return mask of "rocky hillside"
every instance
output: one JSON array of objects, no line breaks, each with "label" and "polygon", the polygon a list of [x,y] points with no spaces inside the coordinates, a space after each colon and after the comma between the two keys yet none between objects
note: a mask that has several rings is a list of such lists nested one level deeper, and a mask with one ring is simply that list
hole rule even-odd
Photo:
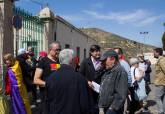
[{"label": "rocky hillside", "polygon": [[100,46],[102,47],[103,51],[109,48],[120,47],[122,48],[124,52],[127,57],[134,57],[138,54],[140,53],[151,52],[153,51],[154,46],[147,45],[131,40],[125,38],[109,32],[107,32],[103,30],[96,28],[87,28],[85,29],[81,29],[82,31],[91,37],[97,40],[98,41]]}]

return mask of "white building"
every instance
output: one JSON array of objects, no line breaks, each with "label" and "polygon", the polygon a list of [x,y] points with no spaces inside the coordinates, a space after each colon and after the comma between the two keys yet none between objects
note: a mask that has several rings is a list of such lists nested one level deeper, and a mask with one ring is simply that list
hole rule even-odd
[{"label": "white building", "polygon": [[98,42],[90,37],[74,26],[62,18],[63,17],[58,16],[54,16],[53,12],[47,7],[46,7],[40,11],[39,16],[39,17],[45,21],[45,31],[49,31],[49,33],[47,33],[45,32],[46,39],[45,37],[45,50],[47,50],[48,44],[53,41],[59,41],[61,44],[63,49],[65,48],[69,48],[73,49],[76,53],[76,55],[80,57],[80,61],[81,60],[85,57],[87,57],[89,53],[89,49],[91,45],[96,44],[98,44]]},{"label": "white building", "polygon": [[[40,51],[48,51],[48,46],[51,42],[55,41],[59,41],[61,44],[63,49],[65,48],[69,48],[73,49],[76,53],[76,55],[80,57],[80,61],[81,61],[86,57],[88,56],[90,46],[94,44],[98,44],[98,42],[87,35],[71,24],[59,16],[55,16],[53,12],[47,7],[44,8],[40,11],[38,16],[33,16],[26,14],[26,11],[19,9],[20,8],[12,10],[14,6],[13,1],[9,0],[0,1],[0,9],[1,7],[0,14],[0,32],[1,30],[0,37],[0,75],[3,75],[4,67],[3,59],[3,55],[7,53],[11,53],[16,55],[19,48],[26,48],[26,50],[28,46],[30,46],[34,47],[37,54],[37,56]],[[14,27],[12,25],[12,20],[14,15],[18,15],[22,16],[23,23],[23,27],[17,32],[17,37],[16,35],[16,31]]]}]

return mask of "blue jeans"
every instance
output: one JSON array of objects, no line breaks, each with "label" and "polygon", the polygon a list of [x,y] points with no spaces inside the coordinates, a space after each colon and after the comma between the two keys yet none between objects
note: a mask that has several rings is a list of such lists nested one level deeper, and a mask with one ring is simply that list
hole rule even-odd
[{"label": "blue jeans", "polygon": [[165,86],[157,86],[156,84],[155,89],[155,93],[156,95],[155,96],[157,104],[158,113],[160,113],[165,112]]}]

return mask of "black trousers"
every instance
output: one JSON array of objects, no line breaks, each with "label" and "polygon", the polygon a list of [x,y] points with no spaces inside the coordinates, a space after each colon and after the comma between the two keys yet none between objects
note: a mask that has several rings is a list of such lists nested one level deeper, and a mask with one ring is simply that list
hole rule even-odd
[{"label": "black trousers", "polygon": [[94,91],[90,88],[88,89],[89,91],[89,113],[92,114],[99,114],[98,102],[98,98],[99,94]]},{"label": "black trousers", "polygon": [[106,112],[106,114],[123,114],[123,111],[121,110],[115,111],[108,109]]},{"label": "black trousers", "polygon": [[131,95],[131,102],[130,99],[127,95],[127,111],[131,112],[128,114],[133,114],[141,108],[140,103],[139,101],[135,100],[134,96],[135,92],[134,94],[134,88],[133,87],[129,87],[130,97]]},{"label": "black trousers", "polygon": [[41,104],[39,108],[40,109],[40,113],[38,114],[48,114],[47,111],[48,107],[46,106],[48,106],[46,100],[46,92],[44,88],[40,88],[40,94],[41,100]]}]

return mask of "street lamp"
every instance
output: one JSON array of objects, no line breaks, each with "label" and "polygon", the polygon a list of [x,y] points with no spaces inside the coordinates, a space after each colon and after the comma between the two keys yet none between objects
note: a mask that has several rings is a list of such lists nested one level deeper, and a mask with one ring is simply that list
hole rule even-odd
[{"label": "street lamp", "polygon": [[[143,31],[145,32],[140,32],[141,35],[143,35],[144,43],[143,44],[146,44],[145,40],[146,36],[150,33],[147,31]],[[145,45],[143,45],[143,46],[144,46]]]},{"label": "street lamp", "polygon": [[145,37],[143,37],[144,39],[144,43],[146,43],[145,40],[146,36],[150,33],[146,31],[145,32],[141,32],[139,33]]}]

